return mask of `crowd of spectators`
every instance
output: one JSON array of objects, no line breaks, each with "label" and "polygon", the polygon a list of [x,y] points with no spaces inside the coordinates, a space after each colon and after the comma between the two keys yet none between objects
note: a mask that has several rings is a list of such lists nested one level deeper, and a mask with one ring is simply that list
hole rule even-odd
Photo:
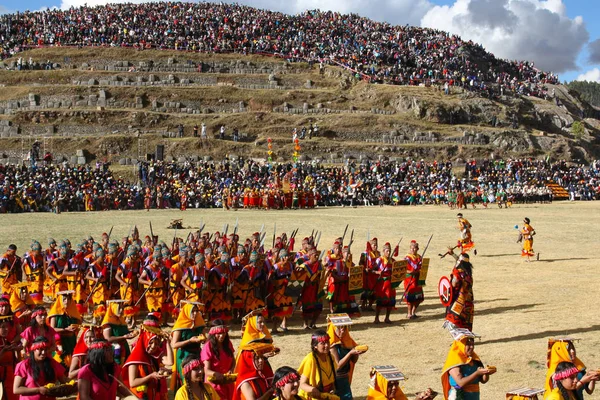
[{"label": "crowd of spectators", "polygon": [[355,14],[348,15],[329,11],[310,10],[297,15],[289,15],[236,4],[157,2],[143,4],[114,4],[11,14],[0,15],[0,57],[4,59],[29,48],[39,46],[98,46],[131,47],[139,49],[167,49],[204,52],[262,53],[276,55],[292,61],[306,61],[310,63],[336,63],[353,70],[357,77],[374,82],[400,84],[445,83],[474,90],[494,91],[499,94],[508,91],[543,96],[545,83],[557,83],[557,75],[537,70],[532,62],[500,60],[479,45],[443,31],[421,27],[399,26],[373,21]]},{"label": "crowd of spectators", "polygon": [[[241,159],[237,161],[186,163],[143,162],[139,166],[136,182],[128,182],[114,175],[107,164],[98,163],[94,166],[71,166],[67,164],[30,166],[0,165],[0,212],[73,211],[157,208],[172,208],[255,207],[268,208],[330,206],[367,206],[437,204],[459,205],[522,202],[551,201],[552,193],[546,184],[552,180],[568,190],[572,199],[591,200],[600,198],[600,161],[593,162],[590,166],[570,165],[564,162],[551,163],[544,161],[520,160],[468,162],[463,177],[457,177],[451,163],[426,162],[422,161],[349,163],[343,166],[326,166],[311,162],[274,165]],[[287,195],[295,201],[291,204],[286,202]],[[261,200],[257,203],[251,201],[252,196]]]}]

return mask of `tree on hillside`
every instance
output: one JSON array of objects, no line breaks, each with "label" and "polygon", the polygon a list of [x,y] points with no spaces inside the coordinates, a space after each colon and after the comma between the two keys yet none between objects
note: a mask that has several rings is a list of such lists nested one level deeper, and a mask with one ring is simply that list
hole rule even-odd
[{"label": "tree on hillside", "polygon": [[600,83],[595,82],[581,81],[572,81],[566,85],[571,89],[575,90],[581,94],[581,98],[591,104],[595,106],[600,107]]},{"label": "tree on hillside", "polygon": [[581,140],[583,136],[585,133],[585,129],[583,123],[579,121],[575,121],[572,125],[572,129],[571,127],[572,132],[576,139]]}]

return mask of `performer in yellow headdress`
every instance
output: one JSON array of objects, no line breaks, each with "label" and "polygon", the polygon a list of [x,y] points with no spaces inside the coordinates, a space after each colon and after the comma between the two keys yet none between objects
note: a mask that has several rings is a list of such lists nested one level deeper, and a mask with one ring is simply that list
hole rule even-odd
[{"label": "performer in yellow headdress", "polygon": [[381,371],[374,369],[367,396],[367,400],[407,400],[407,398],[400,388],[399,382],[405,378],[397,371],[391,370]]},{"label": "performer in yellow headdress", "polygon": [[77,325],[82,323],[82,318],[73,299],[73,295],[74,291],[68,290],[58,292],[57,297],[48,314],[47,320],[50,325],[60,336],[60,340],[57,344],[57,350],[54,358],[64,364],[65,367],[70,367],[71,357],[76,343]]},{"label": "performer in yellow headdress", "polygon": [[261,313],[257,315],[252,315],[248,317],[245,326],[241,341],[239,346],[241,347],[248,343],[258,341],[263,341],[267,342],[272,343],[273,341],[271,334],[266,326],[264,317]]},{"label": "performer in yellow headdress", "polygon": [[107,309],[101,324],[103,337],[111,344],[114,350],[114,361],[119,365],[123,365],[125,361],[131,352],[127,340],[134,338],[137,334],[137,332],[130,332],[126,321],[123,315],[126,300],[107,300]]},{"label": "performer in yellow headdress", "polygon": [[330,353],[338,366],[336,373],[336,394],[343,400],[352,400],[352,395],[351,386],[355,363],[358,361],[358,356],[364,352],[356,349],[357,344],[350,335],[349,330],[352,322],[348,314],[328,314],[329,322],[327,332],[329,336],[330,348]]},{"label": "performer in yellow headdress", "polygon": [[172,379],[171,384],[171,389],[176,390],[183,384],[184,376],[182,365],[183,360],[190,355],[200,358],[200,344],[205,340],[201,336],[206,325],[201,313],[202,303],[183,301],[179,304],[180,312],[172,330],[171,346],[175,352],[176,374]]},{"label": "performer in yellow headdress", "polygon": [[[577,377],[579,381],[586,373],[586,368],[583,362],[577,357],[575,348],[573,342],[576,339],[568,338],[558,338],[554,339],[549,339],[548,344],[549,346],[547,362],[548,369],[545,382],[545,397],[549,395],[555,387],[553,378],[557,365],[561,362],[570,362],[574,364],[578,370]],[[583,389],[589,394],[592,394],[595,388],[595,381],[590,381],[587,385],[581,384],[577,386],[577,392],[579,392],[580,397],[583,398]]]},{"label": "performer in yellow headdress", "polygon": [[556,366],[556,370],[552,375],[552,379],[554,388],[549,393],[545,393],[544,400],[573,400],[582,399],[581,395],[577,393],[579,390],[593,382],[600,380],[600,373],[597,371],[589,371],[579,380],[578,375],[579,371],[577,366],[574,363],[566,361],[561,361]]},{"label": "performer in yellow headdress", "polygon": [[480,396],[479,383],[487,383],[490,375],[496,372],[494,367],[484,367],[479,357],[474,351],[474,335],[466,330],[459,330],[464,332],[456,338],[451,347],[444,365],[441,379],[443,388],[444,400],[455,400],[459,399],[468,400],[479,400]]},{"label": "performer in yellow headdress", "polygon": [[35,304],[28,291],[29,285],[28,281],[12,285],[12,292],[10,296],[10,307],[13,313],[18,319],[18,324],[21,326],[28,326],[31,320],[31,313],[35,305]]}]

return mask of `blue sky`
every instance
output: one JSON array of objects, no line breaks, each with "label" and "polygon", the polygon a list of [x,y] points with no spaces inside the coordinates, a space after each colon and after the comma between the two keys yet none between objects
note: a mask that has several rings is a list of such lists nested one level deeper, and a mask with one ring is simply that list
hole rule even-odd
[{"label": "blue sky", "polygon": [[[502,58],[533,60],[540,69],[558,71],[561,80],[573,80],[579,77],[600,82],[600,24],[596,23],[600,15],[600,0],[329,0],[325,2],[320,0],[237,0],[238,3],[290,13],[296,13],[308,9],[329,9],[342,12],[354,12],[378,20],[383,20],[395,24],[406,24],[427,26],[447,30],[483,44],[487,49]],[[67,8],[71,6],[105,4],[107,0],[0,0],[0,13],[56,7]]]}]

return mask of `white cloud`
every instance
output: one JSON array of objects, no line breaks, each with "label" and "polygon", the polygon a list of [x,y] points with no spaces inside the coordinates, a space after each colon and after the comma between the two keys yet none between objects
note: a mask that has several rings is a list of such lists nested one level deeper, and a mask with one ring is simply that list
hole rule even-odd
[{"label": "white cloud", "polygon": [[566,13],[566,8],[562,0],[456,0],[452,6],[435,6],[422,18],[421,25],[449,31],[460,35],[463,39],[476,41],[500,58],[523,60],[533,60],[538,68],[557,72],[562,72],[577,68],[576,59],[583,47],[589,41],[589,34],[581,17],[569,18]]},{"label": "white cloud", "polygon": [[595,68],[593,69],[588,71],[583,74],[579,75],[576,79],[577,81],[581,81],[596,82],[600,83],[600,70],[599,68]]}]

